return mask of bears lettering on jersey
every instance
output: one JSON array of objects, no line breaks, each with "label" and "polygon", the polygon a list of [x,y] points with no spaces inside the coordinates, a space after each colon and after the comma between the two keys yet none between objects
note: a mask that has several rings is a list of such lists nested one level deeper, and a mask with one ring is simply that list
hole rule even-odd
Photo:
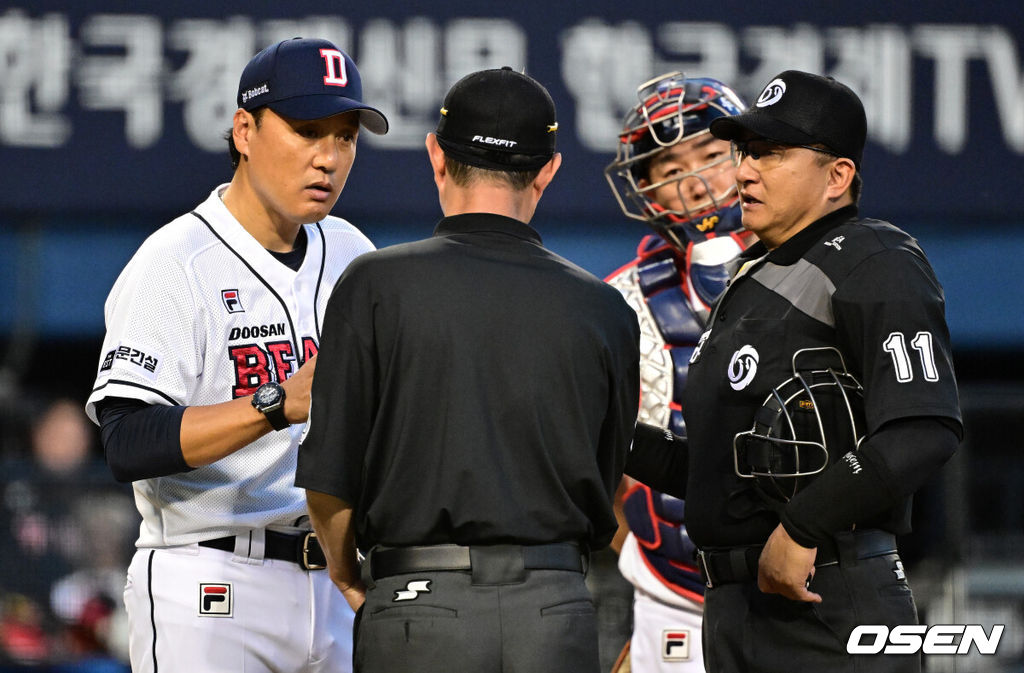
[{"label": "bears lettering on jersey", "polygon": [[[292,375],[297,367],[293,344],[290,340],[265,342],[265,344],[251,343],[228,346],[228,356],[234,366],[234,383],[231,390],[233,398],[245,397],[254,393],[259,386],[271,381],[282,382]],[[319,347],[313,337],[306,336],[301,339],[303,350],[303,362],[316,355]],[[233,328],[231,333],[233,336],[238,328]]]},{"label": "bears lettering on jersey", "polygon": [[276,376],[275,380],[279,382],[286,380],[294,370],[295,354],[291,341],[266,342],[266,348],[271,357],[274,367]]},{"label": "bears lettering on jersey", "polygon": [[303,337],[302,341],[303,347],[303,362],[307,361],[316,355],[318,351],[318,346],[315,340],[311,337]]}]

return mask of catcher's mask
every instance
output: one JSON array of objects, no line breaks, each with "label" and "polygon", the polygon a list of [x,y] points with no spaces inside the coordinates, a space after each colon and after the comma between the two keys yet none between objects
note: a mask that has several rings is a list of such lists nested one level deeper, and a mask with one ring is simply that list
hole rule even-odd
[{"label": "catcher's mask", "polygon": [[[710,140],[709,124],[717,118],[741,114],[746,106],[737,94],[722,82],[709,78],[689,78],[677,71],[655,77],[637,88],[638,103],[625,115],[614,161],[605,168],[605,176],[624,214],[630,218],[647,222],[660,236],[681,250],[686,251],[688,241],[700,242],[722,233],[739,230],[741,226],[738,209],[730,215],[730,208],[738,203],[738,194],[733,179],[718,193],[713,186],[714,177],[734,168],[725,155],[712,159],[692,172],[679,171],[659,182],[648,184],[650,162],[664,150],[689,139],[706,136]],[[654,201],[653,195],[656,190],[671,183],[678,192],[682,210],[669,210]],[[697,203],[688,204],[683,195],[685,185],[700,181],[705,196]]]},{"label": "catcher's mask", "polygon": [[740,478],[757,479],[758,491],[772,500],[786,502],[802,487],[842,455],[857,450],[864,437],[863,387],[847,370],[840,352],[832,346],[797,350],[792,357],[793,375],[773,389],[755,414],[753,428],[736,434],[734,441],[734,470]]}]

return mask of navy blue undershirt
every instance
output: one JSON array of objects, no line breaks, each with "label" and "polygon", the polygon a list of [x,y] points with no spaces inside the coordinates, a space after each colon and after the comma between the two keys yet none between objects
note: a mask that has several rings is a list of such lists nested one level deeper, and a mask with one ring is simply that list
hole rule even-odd
[{"label": "navy blue undershirt", "polygon": [[[112,397],[103,400],[96,405],[101,428],[101,438],[107,462],[117,482],[127,482],[170,475],[192,470],[183,457],[180,440],[180,429],[185,406],[172,406],[146,403],[136,399]],[[267,251],[292,271],[298,271],[304,260],[308,244],[308,239],[304,228],[300,228],[293,249],[287,252]]]}]

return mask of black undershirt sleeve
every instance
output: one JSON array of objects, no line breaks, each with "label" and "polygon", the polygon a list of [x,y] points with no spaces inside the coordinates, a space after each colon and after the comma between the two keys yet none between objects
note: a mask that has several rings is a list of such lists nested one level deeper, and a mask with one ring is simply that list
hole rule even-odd
[{"label": "black undershirt sleeve", "polygon": [[799,493],[780,511],[781,522],[794,541],[806,547],[814,547],[837,532],[845,530],[895,506],[918,490],[932,474],[952,456],[960,442],[959,422],[940,417],[917,417],[900,419],[888,422],[864,442],[858,451],[842,457]]},{"label": "black undershirt sleeve", "polygon": [[[116,480],[122,483],[186,472],[194,469],[185,462],[180,445],[180,429],[185,406],[151,405],[141,401],[127,398],[107,398],[99,403],[97,411],[101,427],[101,438],[106,460]],[[293,250],[286,252],[267,251],[286,266],[297,272],[303,262],[308,244],[308,238],[304,229],[300,227]]]},{"label": "black undershirt sleeve", "polygon": [[634,434],[633,443],[625,465],[625,474],[654,489],[684,500],[688,473],[688,445],[686,440],[668,430],[638,421]]},{"label": "black undershirt sleeve", "polygon": [[151,405],[138,400],[122,398],[107,398],[97,405],[101,429],[101,438],[106,460],[116,480],[122,483],[186,472],[194,469],[185,462],[180,445],[180,429],[185,406]]}]

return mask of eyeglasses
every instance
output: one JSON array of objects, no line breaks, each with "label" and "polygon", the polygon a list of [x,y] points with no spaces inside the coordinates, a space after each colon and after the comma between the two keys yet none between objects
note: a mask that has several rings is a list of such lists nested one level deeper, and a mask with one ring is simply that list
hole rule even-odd
[{"label": "eyeglasses", "polygon": [[779,143],[765,139],[757,139],[741,141],[736,140],[731,142],[731,152],[734,164],[738,167],[746,156],[757,163],[758,169],[768,169],[773,168],[781,164],[788,149],[795,148],[801,148],[839,158],[839,153],[826,149],[807,145],[796,145]]}]

